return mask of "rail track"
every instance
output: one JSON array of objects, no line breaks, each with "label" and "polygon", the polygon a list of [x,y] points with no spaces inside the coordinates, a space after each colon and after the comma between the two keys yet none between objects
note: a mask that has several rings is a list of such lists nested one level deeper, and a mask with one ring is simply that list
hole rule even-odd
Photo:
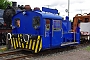
[{"label": "rail track", "polygon": [[24,59],[25,60],[26,57],[30,57],[31,55],[31,57],[35,55],[30,53],[28,54],[23,52],[23,50],[14,50],[16,51],[12,51],[1,53],[0,56],[0,60],[17,60]]},{"label": "rail track", "polygon": [[89,45],[90,45],[90,43],[86,43],[88,44],[84,43],[79,45],[78,45],[74,47],[68,47],[68,46],[64,48],[51,49],[53,50],[50,49],[42,51],[37,54],[33,54],[29,51],[21,50],[15,50],[6,52],[0,53],[0,60],[28,60],[26,58],[36,57],[41,56],[50,55],[56,53],[61,53],[61,55],[64,51],[64,53],[69,51],[70,52],[71,51],[80,49]]}]

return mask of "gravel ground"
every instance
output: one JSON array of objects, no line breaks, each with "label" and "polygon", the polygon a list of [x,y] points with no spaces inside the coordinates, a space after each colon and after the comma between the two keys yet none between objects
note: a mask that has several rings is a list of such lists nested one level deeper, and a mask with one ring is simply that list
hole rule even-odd
[{"label": "gravel ground", "polygon": [[[42,54],[38,56],[29,58],[29,57],[24,58],[26,59],[19,59],[22,60],[90,60],[90,51],[87,50],[86,47],[82,47],[84,48],[74,49],[66,51],[60,51],[62,52],[58,51],[60,52],[55,52],[54,54],[54,52],[50,54],[46,54],[44,55]],[[51,51],[52,51],[52,50],[51,49]]]},{"label": "gravel ground", "polygon": [[90,60],[90,52],[85,51],[81,50],[79,51],[71,52],[63,54],[57,54],[49,56],[44,57],[40,57],[32,60],[52,60],[50,59],[55,60]]},{"label": "gravel ground", "polygon": [[26,60],[90,60],[90,51],[87,51],[85,48],[84,46],[84,48],[71,50],[69,51],[65,51],[52,54],[50,54],[43,56],[42,55],[37,57],[26,58]]}]

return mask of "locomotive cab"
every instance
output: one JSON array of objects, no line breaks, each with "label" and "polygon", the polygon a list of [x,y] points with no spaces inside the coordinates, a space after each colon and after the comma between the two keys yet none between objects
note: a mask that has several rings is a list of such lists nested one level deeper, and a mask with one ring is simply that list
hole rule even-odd
[{"label": "locomotive cab", "polygon": [[[26,49],[33,51],[35,53],[37,53],[42,50],[54,48],[68,45],[75,44],[79,44],[79,38],[76,38],[75,36],[76,42],[73,41],[74,37],[73,39],[74,33],[72,33],[68,32],[71,29],[67,29],[65,30],[64,28],[68,28],[69,27],[69,23],[68,25],[63,24],[66,22],[64,22],[62,17],[58,15],[57,16],[58,12],[56,9],[42,8],[42,11],[38,10],[32,11],[24,11],[17,13],[14,17],[13,15],[12,22],[12,28],[13,26],[12,34],[13,34],[11,38],[11,43],[14,48],[17,49],[17,48]],[[68,41],[68,39],[71,39],[71,41]],[[67,30],[67,32],[65,32],[66,30]],[[50,13],[45,13],[48,12]],[[67,42],[69,43],[66,43]]]}]

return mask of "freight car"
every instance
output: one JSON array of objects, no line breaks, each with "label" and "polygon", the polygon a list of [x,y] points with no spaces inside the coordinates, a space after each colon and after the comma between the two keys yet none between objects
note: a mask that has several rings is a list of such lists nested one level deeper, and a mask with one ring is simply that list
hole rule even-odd
[{"label": "freight car", "polygon": [[90,24],[90,12],[89,14],[85,13],[83,15],[79,14],[76,15],[73,19],[73,30],[75,31],[77,27],[80,27],[80,34],[81,32],[80,37],[81,41],[86,41],[90,40],[90,28],[88,27]]},{"label": "freight car", "polygon": [[[12,25],[13,29],[12,30],[12,34],[8,33],[7,37],[9,38],[7,39],[11,41],[11,46],[15,48],[13,49],[19,49],[17,48],[29,50],[33,52],[33,53],[37,53],[41,51],[41,50],[50,49],[57,48],[69,45],[69,46],[74,45],[76,45],[80,43],[80,36],[79,32],[70,32],[71,28],[71,21],[70,23],[69,18],[70,17],[66,16],[66,20],[62,20],[64,19],[62,17],[58,15],[58,10],[54,9],[53,9],[42,7],[42,12],[39,8],[35,8],[32,10],[28,4],[27,7],[29,9],[22,11],[21,11],[14,15],[12,19]],[[77,30],[79,31],[78,27]]]}]

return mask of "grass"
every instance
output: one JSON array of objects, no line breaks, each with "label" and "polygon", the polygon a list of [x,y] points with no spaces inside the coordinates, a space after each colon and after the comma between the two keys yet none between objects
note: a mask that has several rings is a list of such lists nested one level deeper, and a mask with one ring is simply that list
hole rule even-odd
[{"label": "grass", "polygon": [[86,50],[90,51],[90,46],[88,46],[87,45]]},{"label": "grass", "polygon": [[2,52],[7,51],[7,47],[2,47],[1,49],[0,47],[0,52]]}]

